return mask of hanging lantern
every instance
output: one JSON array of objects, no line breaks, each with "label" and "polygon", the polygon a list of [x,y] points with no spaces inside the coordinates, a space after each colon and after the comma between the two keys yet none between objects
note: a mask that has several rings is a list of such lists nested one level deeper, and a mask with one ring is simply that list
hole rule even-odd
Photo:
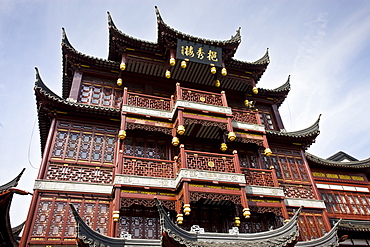
[{"label": "hanging lantern", "polygon": [[126,131],[124,130],[120,130],[118,135],[119,139],[123,140],[124,138],[125,140],[126,135]]},{"label": "hanging lantern", "polygon": [[220,150],[224,152],[226,151],[228,147],[227,147],[226,143],[221,143],[221,145]]},{"label": "hanging lantern", "polygon": [[228,138],[230,141],[234,141],[236,138],[236,134],[233,132],[229,132],[228,134]]},{"label": "hanging lantern", "polygon": [[244,102],[244,104],[247,108],[249,105],[249,100],[246,99]]},{"label": "hanging lantern", "polygon": [[183,223],[183,214],[177,214],[176,218],[177,216],[177,222],[179,225]]},{"label": "hanging lantern", "polygon": [[123,72],[126,68],[126,64],[122,62],[120,65],[120,68]]},{"label": "hanging lantern", "polygon": [[174,58],[171,58],[169,62],[171,66],[174,66],[176,62]]},{"label": "hanging lantern", "polygon": [[248,219],[249,217],[250,219],[251,212],[250,214],[250,209],[248,208],[244,208],[243,211],[243,216]]},{"label": "hanging lantern", "polygon": [[266,148],[264,151],[264,155],[269,156],[273,155],[272,154],[272,152],[270,148]]},{"label": "hanging lantern", "polygon": [[215,74],[216,72],[216,67],[212,66],[211,69],[210,69],[212,74]]},{"label": "hanging lantern", "polygon": [[226,68],[222,68],[221,73],[224,77],[225,76],[227,75],[227,71]]},{"label": "hanging lantern", "polygon": [[165,77],[168,78],[172,77],[171,76],[171,73],[168,69],[165,73]]},{"label": "hanging lantern", "polygon": [[113,211],[112,217],[113,219],[113,221],[117,222],[119,219],[119,211]]},{"label": "hanging lantern", "polygon": [[183,135],[185,132],[185,127],[183,125],[179,125],[177,128],[177,132],[179,135]]},{"label": "hanging lantern", "polygon": [[234,219],[234,223],[236,227],[239,227],[241,222],[240,221],[240,217],[235,217]]},{"label": "hanging lantern", "polygon": [[253,91],[254,94],[258,94],[258,88],[257,87],[253,87],[252,91]]},{"label": "hanging lantern", "polygon": [[182,61],[181,64],[181,68],[186,68],[187,64],[186,61]]},{"label": "hanging lantern", "polygon": [[172,145],[174,146],[178,146],[178,145],[180,142],[178,137],[173,137],[172,140]]},{"label": "hanging lantern", "polygon": [[122,86],[122,79],[120,78],[118,79],[117,80],[117,84],[118,86]]},{"label": "hanging lantern", "polygon": [[215,85],[216,87],[220,87],[221,83],[220,84],[220,80],[215,80]]},{"label": "hanging lantern", "polygon": [[191,210],[190,205],[191,204],[184,204],[183,209],[184,207],[183,211],[185,215],[190,215]]}]

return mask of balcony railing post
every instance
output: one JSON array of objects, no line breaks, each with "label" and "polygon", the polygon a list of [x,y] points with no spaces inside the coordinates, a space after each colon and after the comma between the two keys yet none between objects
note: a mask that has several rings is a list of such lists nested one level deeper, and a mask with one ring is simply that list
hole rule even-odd
[{"label": "balcony railing post", "polygon": [[172,111],[175,104],[175,102],[174,95],[171,95],[170,104],[170,111]]},{"label": "balcony railing post", "polygon": [[128,101],[128,88],[126,87],[124,87],[123,98],[123,105],[127,105]]},{"label": "balcony railing post", "polygon": [[224,107],[228,107],[226,96],[225,91],[222,91],[221,93],[221,97],[222,103]]},{"label": "balcony railing post", "polygon": [[274,166],[270,166],[271,171],[273,179],[274,187],[279,187],[278,181],[277,178],[276,171]]},{"label": "balcony railing post", "polygon": [[181,168],[187,168],[186,161],[187,163],[187,159],[185,151],[184,144],[180,144],[180,156]]},{"label": "balcony railing post", "polygon": [[181,100],[182,98],[182,94],[181,90],[180,83],[176,83],[176,92],[177,100]]},{"label": "balcony railing post", "polygon": [[234,161],[235,171],[237,173],[241,173],[240,164],[239,158],[238,155],[237,150],[234,150],[233,153],[234,157]]}]

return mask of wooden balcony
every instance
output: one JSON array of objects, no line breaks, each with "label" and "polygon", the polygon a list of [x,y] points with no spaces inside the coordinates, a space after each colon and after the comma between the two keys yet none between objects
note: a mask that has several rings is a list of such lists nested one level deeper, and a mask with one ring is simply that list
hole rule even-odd
[{"label": "wooden balcony", "polygon": [[279,187],[276,175],[274,169],[269,170],[263,169],[246,168],[242,168],[241,171],[245,176],[247,184],[252,185],[262,186],[275,187]]},{"label": "wooden balcony", "polygon": [[198,103],[202,103],[211,105],[228,107],[226,97],[224,93],[217,93],[209,92],[198,90],[182,87],[178,84],[176,86],[176,93],[174,99],[177,100],[182,100],[194,102]]},{"label": "wooden balcony", "polygon": [[174,161],[143,158],[128,156],[123,156],[123,161],[121,174],[128,175],[146,176],[151,177],[174,178],[175,178],[174,165]]},{"label": "wooden balcony", "polygon": [[171,99],[149,95],[142,94],[130,92],[127,91],[127,87],[124,90],[124,104],[126,105],[140,107],[158,110],[168,111],[172,111],[173,102]]},{"label": "wooden balcony", "polygon": [[262,124],[258,115],[258,112],[254,111],[246,111],[242,110],[232,109],[232,113],[233,117],[232,120],[235,121],[247,123],[254,124]]},{"label": "wooden balcony", "polygon": [[183,146],[180,148],[180,152],[179,156],[175,157],[176,166],[177,172],[182,168],[206,171],[226,172],[231,173],[240,173],[239,161],[236,152],[234,155],[230,155],[213,153],[203,152],[197,151],[185,150]]}]

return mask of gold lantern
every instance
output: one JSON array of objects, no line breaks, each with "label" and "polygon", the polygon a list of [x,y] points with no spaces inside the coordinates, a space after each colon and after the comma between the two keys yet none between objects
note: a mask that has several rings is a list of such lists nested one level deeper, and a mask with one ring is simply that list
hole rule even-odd
[{"label": "gold lantern", "polygon": [[171,58],[169,62],[171,66],[174,66],[176,62],[174,58]]},{"label": "gold lantern", "polygon": [[179,225],[183,223],[183,214],[177,214],[176,218],[177,216],[177,222]]},{"label": "gold lantern", "polygon": [[177,132],[179,135],[183,135],[185,132],[185,127],[183,125],[179,125],[177,128]]},{"label": "gold lantern", "polygon": [[125,140],[126,135],[126,131],[124,130],[120,130],[118,135],[119,139],[123,140],[124,138]]},{"label": "gold lantern", "polygon": [[186,215],[190,215],[191,210],[190,205],[191,204],[184,204],[183,209],[184,214]]},{"label": "gold lantern", "polygon": [[264,151],[264,155],[269,156],[273,155],[272,154],[272,152],[270,148],[266,148]]},{"label": "gold lantern", "polygon": [[228,138],[230,141],[234,141],[236,138],[236,134],[233,132],[229,132],[228,134]]},{"label": "gold lantern", "polygon": [[240,217],[236,217],[235,216],[234,221],[235,226],[239,227],[241,222],[240,221]]},{"label": "gold lantern", "polygon": [[222,68],[221,73],[224,77],[225,76],[227,75],[227,71],[226,68]]},{"label": "gold lantern", "polygon": [[178,145],[180,142],[178,137],[173,137],[172,140],[172,145],[174,146],[178,146]]},{"label": "gold lantern", "polygon": [[181,64],[181,68],[186,68],[187,64],[186,61],[182,61]]},{"label": "gold lantern", "polygon": [[244,104],[247,108],[249,105],[249,100],[245,100],[244,103]]},{"label": "gold lantern", "polygon": [[221,83],[220,84],[220,80],[215,80],[215,85],[216,87],[220,87]]},{"label": "gold lantern", "polygon": [[118,79],[117,80],[117,84],[118,86],[122,86],[122,79],[120,78]]},{"label": "gold lantern", "polygon": [[168,78],[172,77],[171,76],[171,73],[168,69],[165,73],[165,77]]},{"label": "gold lantern", "polygon": [[254,94],[258,94],[258,88],[257,87],[253,87],[252,91]]},{"label": "gold lantern", "polygon": [[216,67],[212,66],[211,69],[210,69],[212,74],[215,74],[216,72]]},{"label": "gold lantern", "polygon": [[243,211],[243,216],[248,219],[249,217],[250,219],[251,212],[250,214],[250,209],[248,208],[244,208]]},{"label": "gold lantern", "polygon": [[224,152],[226,151],[228,147],[227,147],[226,143],[221,143],[221,145],[220,150]]},{"label": "gold lantern", "polygon": [[119,219],[119,213],[121,212],[117,211],[113,211],[112,217],[113,219],[113,221],[117,222]]},{"label": "gold lantern", "polygon": [[122,62],[120,65],[120,68],[123,72],[126,68],[126,64]]}]

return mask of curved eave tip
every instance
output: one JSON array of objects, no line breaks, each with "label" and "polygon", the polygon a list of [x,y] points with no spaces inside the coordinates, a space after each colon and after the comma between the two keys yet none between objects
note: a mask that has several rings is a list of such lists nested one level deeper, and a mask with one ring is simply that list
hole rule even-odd
[{"label": "curved eave tip", "polygon": [[113,27],[116,28],[116,27],[111,16],[109,11],[107,11],[108,19],[108,25],[109,27]]},{"label": "curved eave tip", "polygon": [[160,14],[159,10],[157,6],[155,6],[155,13],[156,11],[157,20],[163,22],[163,20]]},{"label": "curved eave tip", "polygon": [[62,27],[62,45],[64,44],[68,46],[73,49],[74,49],[72,45],[71,45],[69,41],[64,27]]}]

